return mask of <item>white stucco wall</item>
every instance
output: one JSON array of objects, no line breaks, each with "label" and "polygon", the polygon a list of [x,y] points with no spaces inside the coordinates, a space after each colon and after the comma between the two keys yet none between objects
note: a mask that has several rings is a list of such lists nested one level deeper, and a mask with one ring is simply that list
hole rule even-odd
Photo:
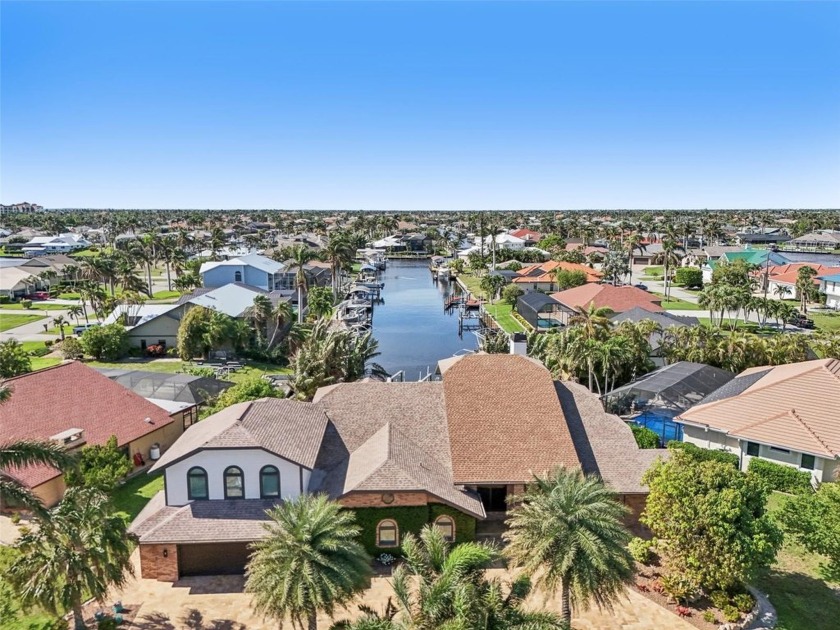
[{"label": "white stucco wall", "polygon": [[308,488],[310,471],[280,457],[259,449],[227,449],[201,451],[186,459],[169,466],[165,472],[165,479],[168,505],[183,505],[189,502],[187,488],[187,474],[190,468],[200,465],[208,474],[209,500],[224,499],[224,470],[230,466],[237,466],[243,470],[246,499],[260,499],[259,473],[262,466],[273,465],[277,467],[280,474],[282,498],[295,498],[301,494],[301,470],[303,477],[303,488]]}]

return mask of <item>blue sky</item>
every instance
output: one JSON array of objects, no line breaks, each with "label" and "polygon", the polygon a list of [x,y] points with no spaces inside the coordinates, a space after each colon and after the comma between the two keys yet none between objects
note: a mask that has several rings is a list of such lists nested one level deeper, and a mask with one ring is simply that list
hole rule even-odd
[{"label": "blue sky", "polygon": [[840,2],[477,3],[341,2],[4,2],[0,3],[0,198],[4,204],[26,200],[52,207],[326,208],[383,209],[840,207]]}]

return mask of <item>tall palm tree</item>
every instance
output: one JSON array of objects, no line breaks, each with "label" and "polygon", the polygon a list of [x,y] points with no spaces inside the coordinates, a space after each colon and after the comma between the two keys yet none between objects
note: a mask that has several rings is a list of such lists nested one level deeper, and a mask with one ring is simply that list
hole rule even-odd
[{"label": "tall palm tree", "polygon": [[288,616],[294,625],[311,630],[317,630],[317,614],[321,612],[332,615],[336,607],[348,603],[364,588],[370,575],[370,559],[359,542],[360,528],[356,525],[354,515],[323,495],[301,495],[294,499],[285,501],[267,512],[270,522],[265,525],[267,536],[253,545],[253,554],[248,564],[246,590],[253,595],[253,603],[257,611],[282,623]]},{"label": "tall palm tree", "polygon": [[67,315],[74,318],[77,323],[79,322],[79,318],[84,314],[84,308],[79,304],[77,305],[73,305],[69,307],[67,311]]},{"label": "tall palm tree", "polygon": [[326,261],[330,263],[331,269],[331,279],[333,295],[338,295],[340,290],[340,282],[339,278],[342,270],[351,267],[354,259],[355,252],[347,236],[347,233],[334,233],[327,244],[323,251]]},{"label": "tall palm tree", "polygon": [[629,269],[628,278],[628,284],[632,284],[632,267],[633,255],[635,252],[644,253],[646,250],[646,246],[643,241],[641,235],[637,232],[635,232],[626,237],[624,243],[628,256],[628,265]]},{"label": "tall palm tree", "polygon": [[61,503],[50,512],[38,517],[38,527],[24,532],[13,547],[21,553],[8,571],[7,577],[26,606],[37,605],[54,614],[59,614],[67,609],[72,609],[75,629],[86,628],[82,606],[86,599],[92,597],[102,602],[111,588],[124,586],[127,576],[133,573],[130,557],[133,547],[126,532],[126,524],[123,518],[115,513],[107,495],[93,488],[75,487],[68,489]]},{"label": "tall palm tree", "polygon": [[266,326],[271,317],[272,307],[271,301],[266,295],[257,295],[254,299],[252,305],[246,309],[246,314],[253,322],[254,328],[256,331],[258,340],[262,343],[267,337]]},{"label": "tall palm tree", "polygon": [[65,336],[64,329],[68,324],[67,319],[62,315],[58,315],[52,319],[52,325],[59,328],[60,334],[60,340],[64,342]]},{"label": "tall palm tree", "polygon": [[284,328],[288,324],[292,321],[294,313],[290,302],[286,300],[280,300],[271,311],[271,320],[273,324],[273,331],[268,343],[269,348],[274,345],[278,332]]},{"label": "tall palm tree", "polygon": [[598,606],[609,608],[633,576],[634,564],[626,546],[631,537],[621,521],[627,511],[598,477],[585,476],[582,472],[559,469],[544,478],[536,477],[523,496],[514,498],[521,503],[513,509],[508,521],[509,529],[503,536],[508,543],[505,552],[514,564],[523,568],[525,575],[535,577],[537,586],[549,593],[560,592],[562,614],[565,621],[570,623],[572,607],[586,608],[593,599]]},{"label": "tall palm tree", "polygon": [[590,303],[588,307],[582,306],[575,307],[575,313],[569,320],[570,325],[577,325],[581,327],[584,336],[589,339],[602,337],[609,329],[611,325],[611,321],[608,316],[609,310],[605,308],[599,308],[595,307],[594,303]]},{"label": "tall palm tree", "polygon": [[[60,469],[64,469],[71,465],[72,460],[64,450],[54,443],[28,440],[23,440],[4,444],[0,444],[0,508],[4,501],[10,501],[37,512],[43,512],[44,508],[40,501],[31,491],[16,480],[12,473],[6,472],[12,469],[29,466],[44,465]],[[12,391],[8,385],[0,383],[0,404],[7,401],[11,397]]]},{"label": "tall palm tree", "polygon": [[663,264],[663,274],[664,283],[665,297],[666,301],[670,299],[670,291],[671,287],[670,280],[670,270],[679,266],[685,251],[673,238],[667,236],[661,241],[662,251],[654,256],[652,262],[655,264]]},{"label": "tall palm tree", "polygon": [[290,254],[292,263],[289,270],[295,270],[295,283],[297,290],[297,318],[299,324],[303,323],[304,295],[308,288],[308,282],[304,267],[309,262],[315,258],[315,252],[303,245],[298,245],[291,247]]}]

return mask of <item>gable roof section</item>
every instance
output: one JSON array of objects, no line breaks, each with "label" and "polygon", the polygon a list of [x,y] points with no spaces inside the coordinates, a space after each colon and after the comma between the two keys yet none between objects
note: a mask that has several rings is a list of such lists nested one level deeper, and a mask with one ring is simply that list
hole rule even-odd
[{"label": "gable roof section", "polygon": [[591,283],[551,294],[554,299],[571,308],[582,307],[588,308],[591,303],[597,308],[609,308],[616,312],[623,312],[638,307],[653,312],[662,312],[661,298],[636,287],[628,286],[617,287],[605,284],[601,285]]},{"label": "gable roof section", "polygon": [[444,371],[443,382],[453,472],[456,484],[523,483],[558,466],[579,468],[579,461],[550,374],[539,362],[522,356],[497,354],[481,355],[465,355]]},{"label": "gable roof section", "polygon": [[[86,444],[103,444],[113,435],[117,436],[118,445],[123,446],[174,421],[169,414],[161,408],[80,362],[68,362],[60,365],[6,380],[13,393],[10,400],[3,404],[0,416],[0,443],[24,439],[44,440],[71,428],[83,429]],[[27,486],[34,487],[60,475],[58,470],[46,466],[34,466],[6,471]]]},{"label": "gable roof section", "polygon": [[635,322],[637,323],[646,319],[654,321],[662,328],[693,326],[699,325],[699,319],[689,316],[679,316],[673,315],[667,312],[654,312],[638,306],[614,315],[610,317],[611,321],[619,323],[625,321]]},{"label": "gable roof section", "polygon": [[309,469],[314,467],[327,421],[321,406],[291,400],[267,398],[233,405],[188,428],[173,446],[168,449],[150,471],[160,470],[198,451],[208,449],[246,449],[257,448],[265,450]]},{"label": "gable roof section", "polygon": [[738,393],[721,398],[713,394],[702,403],[681,414],[677,420],[689,424],[709,427],[737,437],[830,458],[840,456],[840,426],[836,420],[836,403],[840,398],[840,359],[822,359],[772,367],[751,368],[735,379],[736,385],[748,385]]}]

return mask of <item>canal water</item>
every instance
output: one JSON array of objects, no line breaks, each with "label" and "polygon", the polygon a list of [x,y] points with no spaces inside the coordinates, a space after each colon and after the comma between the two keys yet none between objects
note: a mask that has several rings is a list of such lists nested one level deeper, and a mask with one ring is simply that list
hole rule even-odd
[{"label": "canal water", "polygon": [[386,269],[378,274],[385,286],[381,294],[384,303],[375,305],[373,315],[373,335],[379,343],[380,356],[374,360],[392,374],[404,370],[406,380],[416,381],[429,370],[434,371],[438,360],[450,357],[462,350],[475,350],[477,346],[476,335],[466,330],[461,338],[458,333],[458,316],[454,308],[451,313],[444,312],[444,302],[452,293],[455,288],[455,282],[433,282],[428,260],[389,260]]}]

